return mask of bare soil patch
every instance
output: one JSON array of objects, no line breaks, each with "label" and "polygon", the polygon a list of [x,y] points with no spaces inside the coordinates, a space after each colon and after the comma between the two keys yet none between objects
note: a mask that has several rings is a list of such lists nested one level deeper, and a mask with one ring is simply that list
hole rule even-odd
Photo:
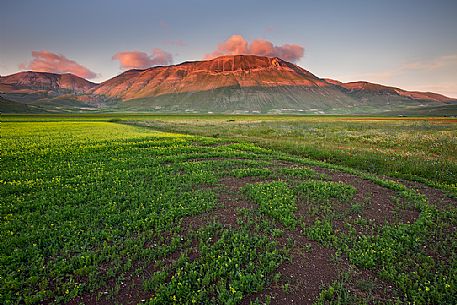
[{"label": "bare soil patch", "polygon": [[444,210],[450,207],[457,207],[457,199],[449,197],[442,191],[438,189],[433,188],[418,182],[403,180],[399,181],[407,186],[417,190],[428,198],[428,202],[436,206],[440,209]]},{"label": "bare soil patch", "polygon": [[[346,258],[334,259],[335,251],[307,238],[300,229],[289,230],[279,224],[276,226],[284,231],[282,237],[274,238],[281,246],[285,246],[289,240],[293,240],[293,245],[290,250],[290,261],[283,262],[277,270],[281,275],[278,281],[274,281],[262,291],[246,297],[241,304],[248,304],[257,298],[262,301],[269,295],[272,304],[313,304],[321,291],[340,277],[342,273],[351,269],[352,276],[348,286],[357,296],[374,298],[379,301],[387,300],[394,292],[392,286],[380,280],[370,271],[356,269],[352,270]],[[320,173],[326,174],[330,180],[342,182],[354,186],[357,191],[352,201],[344,203],[335,200],[333,207],[336,211],[349,216],[341,221],[341,226],[353,217],[363,217],[380,226],[386,223],[413,223],[420,213],[394,200],[396,193],[372,182],[347,173],[315,167],[309,167]],[[234,228],[238,227],[238,208],[255,209],[256,205],[248,200],[241,194],[240,189],[248,183],[268,182],[273,180],[260,177],[248,177],[240,178],[225,176],[219,180],[217,185],[200,187],[213,189],[217,194],[219,205],[207,212],[194,216],[184,218],[181,223],[183,235],[217,221],[225,226]],[[77,304],[81,302],[88,304],[137,304],[153,296],[150,292],[144,292],[143,281],[156,271],[156,261],[138,275],[133,271],[126,275],[120,288],[114,299],[106,299],[103,294],[115,286],[114,281],[110,281],[107,286],[96,293],[87,293],[73,300],[68,304]],[[407,185],[419,189],[435,204],[457,204],[457,200],[453,200],[437,190],[415,183],[401,181]],[[299,200],[297,215],[307,223],[311,223],[314,218],[309,216],[306,204]],[[177,251],[161,261],[164,265],[170,265],[180,257],[181,251]],[[271,160],[273,168],[299,166],[291,162]],[[187,252],[192,260],[198,257],[198,245],[194,242]],[[353,204],[361,204],[360,215],[352,215],[348,212]],[[198,158],[187,160],[191,162],[218,160],[232,160],[232,158]],[[98,301],[96,295],[102,295]],[[235,160],[249,160],[240,158]]]}]

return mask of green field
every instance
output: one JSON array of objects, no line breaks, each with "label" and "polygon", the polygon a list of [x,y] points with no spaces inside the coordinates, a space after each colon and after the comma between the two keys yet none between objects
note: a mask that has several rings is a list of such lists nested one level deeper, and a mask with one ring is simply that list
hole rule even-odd
[{"label": "green field", "polygon": [[219,116],[197,116],[193,117],[179,116],[170,117],[162,116],[113,118],[123,123],[150,127],[154,129],[203,136],[234,139],[255,143],[260,146],[287,153],[383,175],[420,182],[443,189],[457,197],[457,120],[452,118],[420,118],[368,117],[312,116],[234,116],[229,117]]},{"label": "green field", "polygon": [[0,304],[140,304],[455,304],[457,300],[457,199],[457,123],[456,119],[268,116],[169,116],[104,114],[73,116],[67,115],[1,116]]}]

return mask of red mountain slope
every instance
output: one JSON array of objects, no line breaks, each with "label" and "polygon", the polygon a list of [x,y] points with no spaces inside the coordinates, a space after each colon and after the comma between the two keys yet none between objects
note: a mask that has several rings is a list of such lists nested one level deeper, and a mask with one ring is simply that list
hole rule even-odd
[{"label": "red mountain slope", "polygon": [[228,87],[237,87],[241,88],[254,87],[296,86],[317,87],[325,87],[330,85],[304,69],[277,58],[272,58],[249,55],[230,55],[204,61],[188,62],[172,66],[154,67],[144,70],[130,70],[99,85],[92,91],[94,94],[123,99],[124,100],[157,96],[167,94],[204,91]]},{"label": "red mountain slope", "polygon": [[84,93],[96,86],[96,84],[71,74],[58,74],[42,72],[25,71],[27,72],[21,72],[0,78],[0,92],[7,93],[42,93],[47,92],[64,93],[62,92]]}]

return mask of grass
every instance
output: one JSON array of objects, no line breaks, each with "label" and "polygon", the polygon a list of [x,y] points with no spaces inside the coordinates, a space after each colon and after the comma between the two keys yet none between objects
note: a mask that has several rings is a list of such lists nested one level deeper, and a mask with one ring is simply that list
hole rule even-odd
[{"label": "grass", "polygon": [[[273,271],[282,259],[281,247],[246,228],[221,230],[214,226],[208,227],[204,233],[190,232],[191,237],[183,239],[180,225],[183,219],[212,210],[217,206],[216,192],[205,187],[215,184],[221,176],[232,172],[246,174],[246,166],[264,165],[268,161],[258,161],[253,151],[262,149],[247,145],[212,147],[219,140],[191,137],[106,122],[65,121],[61,122],[2,122],[1,239],[1,302],[5,304],[38,303],[43,301],[66,302],[85,293],[96,294],[101,287],[108,286],[108,296],[116,296],[120,290],[120,279],[128,277],[131,272],[147,273],[148,266],[157,264],[173,253],[188,251],[188,239],[200,240],[200,245],[196,249],[200,258],[192,262],[184,252],[174,268],[172,278],[166,286],[156,283],[165,276],[165,270],[158,270],[149,280],[146,276],[141,289],[156,292],[149,302],[153,304],[167,302],[182,304],[213,299],[217,303],[232,303],[244,296],[261,288],[268,280],[267,274]],[[208,158],[209,162],[188,162],[195,158]],[[246,160],[229,159],[240,156],[250,158]],[[208,238],[217,241],[212,245],[207,243]],[[227,291],[221,291],[221,287],[229,284]],[[227,159],[212,162],[210,158]],[[254,255],[245,257],[250,250]]]},{"label": "grass", "polygon": [[327,200],[331,198],[338,198],[339,200],[346,201],[352,199],[356,192],[356,190],[353,186],[338,182],[326,181],[313,180],[304,182],[297,186],[299,193],[304,196],[309,200]]},{"label": "grass", "polygon": [[234,169],[231,173],[233,176],[238,178],[251,177],[257,176],[258,177],[267,177],[273,173],[270,170],[261,168],[243,168],[239,169]]},{"label": "grass", "polygon": [[150,126],[156,129],[205,136],[213,136],[253,142],[260,146],[300,156],[383,175],[417,181],[441,188],[457,195],[457,120],[449,118],[434,118],[342,117],[283,117],[271,119],[267,117],[260,117],[256,120],[243,117],[234,118],[223,121],[209,117],[189,118],[178,118],[172,121],[152,118],[143,121],[139,120],[129,121],[133,124]]},{"label": "grass", "polygon": [[[457,210],[453,203],[434,201],[402,183],[378,174],[419,180],[451,190],[455,185],[454,125],[453,121],[381,120],[355,120],[351,118],[316,118],[276,117],[267,122],[270,117],[161,117],[161,122],[151,121],[149,116],[104,116],[57,116],[9,116],[1,122],[0,239],[0,300],[1,304],[88,303],[94,300],[121,304],[128,294],[139,303],[143,300],[149,304],[237,304],[245,300],[254,304],[269,303],[272,299],[271,293],[284,293],[286,298],[300,294],[300,286],[314,278],[315,274],[308,274],[308,281],[299,281],[295,274],[282,273],[284,263],[302,265],[328,247],[336,254],[328,260],[334,265],[335,279],[325,282],[320,294],[313,296],[317,304],[360,304],[377,303],[452,304],[457,301]],[[359,186],[338,182],[333,175],[343,171],[396,195],[394,199],[387,198],[395,211],[417,211],[418,216],[411,221],[374,222],[364,214],[366,209],[376,206],[378,198],[374,195],[361,201],[355,195]],[[393,146],[401,153],[409,149],[403,145],[410,145],[410,155],[397,154],[392,162],[406,165],[393,172],[389,160],[383,161]],[[145,121],[161,130],[121,124],[125,119]],[[437,165],[441,175],[428,172],[429,166],[438,158],[442,160]],[[183,135],[174,129],[196,134],[218,133],[217,137]],[[415,175],[409,175],[411,160],[416,160]],[[338,147],[346,141],[353,153]],[[380,167],[365,167],[365,159]],[[377,289],[381,282],[392,289]],[[315,151],[316,155],[303,153],[307,149]],[[368,272],[371,277],[356,278]],[[317,265],[324,271],[329,265]],[[320,158],[322,153],[333,158]],[[319,260],[310,263],[324,264]],[[108,122],[114,118],[122,121]]]},{"label": "grass", "polygon": [[320,175],[315,171],[309,168],[303,167],[297,167],[295,168],[282,168],[281,171],[282,174],[295,177],[304,178],[310,178],[325,177],[322,175]]},{"label": "grass", "polygon": [[294,213],[297,209],[295,196],[291,189],[283,182],[277,181],[277,182],[253,184],[249,184],[245,186],[244,191],[251,199],[259,205],[260,211],[280,221],[284,225],[290,228],[294,228],[297,223]]}]

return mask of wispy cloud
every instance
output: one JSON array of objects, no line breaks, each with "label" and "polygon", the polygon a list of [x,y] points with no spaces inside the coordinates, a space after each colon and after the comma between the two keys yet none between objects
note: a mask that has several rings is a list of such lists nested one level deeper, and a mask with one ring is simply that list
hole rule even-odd
[{"label": "wispy cloud", "polygon": [[457,98],[457,83],[453,82],[442,82],[438,83],[427,85],[420,86],[419,88],[415,89],[413,87],[413,90],[423,91],[436,92],[442,92],[451,96],[455,98]]},{"label": "wispy cloud", "polygon": [[457,97],[457,72],[457,53],[443,55],[432,58],[407,62],[392,68],[378,71],[341,76],[347,81],[365,80],[378,83],[387,84],[409,90],[437,92],[448,96]]},{"label": "wispy cloud", "polygon": [[429,59],[419,60],[408,62],[392,68],[380,71],[371,72],[358,74],[349,76],[353,79],[359,78],[360,79],[376,79],[380,81],[387,81],[391,80],[396,77],[406,74],[416,72],[414,73],[425,72],[432,72],[447,68],[455,67],[457,72],[457,54],[448,54]]},{"label": "wispy cloud", "polygon": [[91,79],[97,77],[97,74],[85,67],[79,64],[75,61],[67,58],[63,55],[50,52],[50,51],[43,50],[41,51],[32,51],[32,55],[33,59],[28,63],[23,63],[19,65],[19,68],[23,70],[30,70],[42,72],[49,72],[62,74],[63,73],[71,73],[80,77]]},{"label": "wispy cloud", "polygon": [[445,55],[428,60],[416,61],[406,64],[400,67],[399,71],[418,70],[427,70],[431,71],[451,66],[457,66],[457,54],[448,54],[450,55]]},{"label": "wispy cloud", "polygon": [[173,63],[173,58],[171,54],[159,48],[155,48],[150,55],[144,52],[138,51],[125,51],[116,53],[112,58],[114,60],[118,60],[120,64],[120,68],[123,70],[132,69],[143,69],[154,66],[161,65],[168,65]]},{"label": "wispy cloud", "polygon": [[209,54],[205,55],[206,60],[223,55],[231,55],[250,54],[263,56],[276,57],[289,61],[295,62],[304,56],[304,49],[302,46],[295,44],[285,44],[281,46],[275,46],[272,42],[261,39],[255,39],[250,43],[241,35],[233,35],[222,43],[218,45],[217,49]]}]

